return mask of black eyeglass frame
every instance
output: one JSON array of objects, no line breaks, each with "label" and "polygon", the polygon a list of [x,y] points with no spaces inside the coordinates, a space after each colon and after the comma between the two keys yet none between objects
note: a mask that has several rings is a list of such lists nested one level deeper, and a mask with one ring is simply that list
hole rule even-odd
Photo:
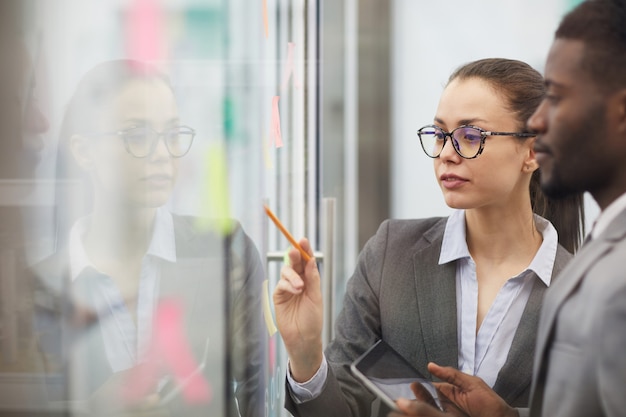
[{"label": "black eyeglass frame", "polygon": [[[448,137],[450,137],[452,145],[456,153],[461,157],[465,159],[475,159],[483,152],[486,138],[489,136],[509,136],[526,138],[538,136],[534,133],[516,132],[503,132],[487,131],[479,127],[472,125],[461,125],[449,132],[436,125],[433,124],[424,126],[417,131],[421,146],[427,156],[434,159],[439,157],[445,146]],[[458,148],[453,137],[454,132],[463,128],[471,128],[479,131],[481,138],[479,148],[476,154],[470,157],[462,155]],[[428,128],[438,129],[444,135],[443,144],[438,154],[432,157],[427,151],[422,140],[421,132]]]},{"label": "black eyeglass frame", "polygon": [[126,136],[125,135],[129,132],[135,129],[143,128],[143,126],[133,126],[123,130],[112,131],[93,134],[88,134],[85,136],[94,137],[101,137],[111,135],[115,135],[121,138],[124,143],[126,151],[132,156],[139,159],[145,158],[153,154],[160,139],[173,130],[187,129],[187,133],[191,133],[191,138],[187,150],[183,153],[179,155],[173,154],[166,139],[164,141],[167,151],[172,158],[180,158],[186,155],[190,150],[194,140],[196,133],[195,129],[185,125],[181,125],[173,128],[169,128],[161,132],[159,132],[149,127],[144,127],[155,133],[156,137],[151,144],[148,151],[145,155],[138,155],[132,152]]}]

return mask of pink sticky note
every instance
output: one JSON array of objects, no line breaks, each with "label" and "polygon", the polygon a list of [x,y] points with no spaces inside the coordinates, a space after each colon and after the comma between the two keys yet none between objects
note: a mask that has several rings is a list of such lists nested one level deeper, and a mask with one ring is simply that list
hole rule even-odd
[{"label": "pink sticky note", "polygon": [[287,88],[288,82],[290,77],[293,78],[293,83],[296,88],[300,88],[301,84],[296,76],[295,71],[294,61],[295,49],[295,43],[289,41],[288,46],[287,60],[284,72],[284,77],[283,82],[281,87],[283,91]]},{"label": "pink sticky note", "polygon": [[128,10],[126,22],[127,46],[127,54],[129,58],[146,62],[162,60],[164,53],[162,41],[162,14],[157,2],[157,0],[132,0]]},{"label": "pink sticky note", "polygon": [[275,95],[272,99],[272,118],[270,128],[270,136],[273,144],[275,144],[276,148],[279,148],[283,146],[281,131],[280,126],[280,119],[279,108],[278,104],[281,97]]},{"label": "pink sticky note", "polygon": [[263,0],[262,2],[262,6],[263,20],[265,37],[268,38],[269,34],[268,23],[268,15],[267,4],[267,0]]},{"label": "pink sticky note", "polygon": [[162,300],[157,307],[155,314],[153,345],[148,353],[146,366],[139,367],[127,392],[127,399],[134,401],[140,400],[154,391],[155,382],[159,379],[164,367],[172,373],[181,388],[183,396],[187,402],[196,404],[207,403],[211,400],[211,389],[209,384],[204,378],[196,361],[183,329],[183,309],[180,303],[175,300]]}]

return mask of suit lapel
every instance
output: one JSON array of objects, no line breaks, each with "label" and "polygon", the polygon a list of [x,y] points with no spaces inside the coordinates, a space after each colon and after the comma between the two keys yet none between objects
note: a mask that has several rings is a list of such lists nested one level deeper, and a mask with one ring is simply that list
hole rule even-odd
[{"label": "suit lapel", "polygon": [[536,364],[544,354],[548,340],[553,328],[556,316],[563,302],[578,285],[587,271],[604,253],[611,248],[612,243],[604,239],[599,239],[586,245],[574,258],[559,275],[559,277],[547,292],[541,316],[535,360]]},{"label": "suit lapel", "polygon": [[[413,260],[414,266],[418,308],[421,328],[424,339],[424,345],[426,350],[427,360],[446,366],[458,367],[457,315],[456,298],[456,263],[452,262],[442,265],[438,264],[443,234],[441,227],[436,227],[429,230],[423,237],[430,243],[415,253]],[[444,222],[442,227],[446,227]]]},{"label": "suit lapel", "polygon": [[[497,392],[510,404],[514,402],[530,383],[532,376],[534,349],[537,333],[537,325],[543,297],[546,287],[540,279],[535,275],[535,279],[532,290],[524,310],[522,320],[517,328],[505,363],[499,372],[495,383],[493,389]],[[528,384],[520,385],[519,380],[527,380]]]}]

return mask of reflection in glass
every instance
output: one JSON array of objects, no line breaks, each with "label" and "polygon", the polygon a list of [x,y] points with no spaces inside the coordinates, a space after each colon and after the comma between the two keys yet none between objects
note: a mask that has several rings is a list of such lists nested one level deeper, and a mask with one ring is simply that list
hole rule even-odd
[{"label": "reflection in glass", "polygon": [[[57,208],[57,251],[35,266],[35,326],[45,364],[50,404],[66,407],[76,414],[152,413],[158,415],[259,415],[263,385],[263,352],[260,295],[264,272],[257,249],[236,221],[231,221],[225,231],[223,219],[215,219],[219,227],[171,212],[165,206],[172,195],[184,153],[174,133],[189,135],[181,119],[169,79],[155,68],[134,60],[107,61],[90,70],[81,80],[66,109],[59,140]],[[128,131],[143,131],[146,149],[135,148],[137,134],[129,138]]]}]

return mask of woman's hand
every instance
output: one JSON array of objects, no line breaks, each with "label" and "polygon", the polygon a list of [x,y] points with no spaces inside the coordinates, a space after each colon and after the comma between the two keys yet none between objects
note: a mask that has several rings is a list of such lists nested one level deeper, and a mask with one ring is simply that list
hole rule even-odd
[{"label": "woman's hand", "polygon": [[290,359],[290,368],[292,376],[297,382],[304,382],[310,379],[318,370],[322,361],[322,342],[323,308],[320,284],[320,276],[308,239],[300,239],[299,244],[312,257],[307,264],[297,249],[290,249],[289,254],[290,265],[283,266],[280,279],[273,294],[273,298],[277,324]]}]

